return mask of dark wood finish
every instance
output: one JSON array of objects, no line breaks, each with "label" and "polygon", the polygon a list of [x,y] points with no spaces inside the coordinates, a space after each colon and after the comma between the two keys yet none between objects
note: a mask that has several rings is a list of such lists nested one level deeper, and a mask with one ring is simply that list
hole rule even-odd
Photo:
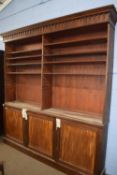
[{"label": "dark wood finish", "polygon": [[2,175],[4,175],[4,166],[3,162],[0,162],[0,170],[2,173]]},{"label": "dark wood finish", "polygon": [[23,134],[23,144],[26,146],[28,146],[29,140],[29,120],[27,120],[23,119],[23,132],[22,130]]},{"label": "dark wood finish", "polygon": [[23,123],[22,116],[20,111],[16,109],[10,108],[5,107],[5,130],[6,136],[17,141],[21,143],[23,143]]},{"label": "dark wood finish", "polygon": [[68,121],[62,120],[60,134],[60,150],[59,161],[61,161],[75,167],[80,169],[90,174],[94,172],[94,168],[96,152],[95,153],[96,147],[96,141],[97,137],[96,130],[94,127],[93,129],[84,125],[80,124],[73,123]]},{"label": "dark wood finish", "polygon": [[100,160],[100,158],[102,155],[103,154],[102,149],[106,148],[105,147],[101,145],[103,141],[103,128],[96,127],[80,123],[73,122],[66,120],[62,120],[61,123],[61,127],[59,135],[60,144],[59,145],[59,155],[58,160],[63,163],[75,168],[76,169],[87,174],[100,174],[104,167],[104,164],[102,167],[102,165],[104,161]]},{"label": "dark wood finish", "polygon": [[[56,167],[61,167],[62,170],[68,170],[68,174],[93,175],[99,175],[103,174],[104,170],[106,150],[107,133],[109,118],[111,92],[112,76],[113,58],[114,28],[117,18],[117,14],[113,5],[100,8],[63,17],[38,24],[30,26],[3,34],[6,49],[5,56],[5,109],[5,128],[6,136],[5,140],[19,148],[27,153],[27,152],[37,158],[41,158],[45,161]],[[21,110],[26,108],[26,113],[23,120]]]},{"label": "dark wood finish", "polygon": [[29,147],[40,152],[41,153],[45,154],[51,157],[53,156],[53,134],[54,136],[53,131],[54,131],[53,128],[53,119],[49,117],[47,117],[43,115],[31,114],[30,112],[29,117]]}]

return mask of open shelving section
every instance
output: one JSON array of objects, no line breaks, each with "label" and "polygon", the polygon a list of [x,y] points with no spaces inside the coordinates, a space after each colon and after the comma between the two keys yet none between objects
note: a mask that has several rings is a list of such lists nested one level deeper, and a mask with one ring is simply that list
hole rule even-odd
[{"label": "open shelving section", "polygon": [[[108,36],[106,24],[97,25],[75,29],[65,31],[61,31],[44,35],[43,38],[44,44],[43,53],[44,51],[43,60],[43,78],[44,76],[43,87],[45,80],[46,87],[49,80],[48,86],[45,90],[44,94],[52,94],[50,98],[51,98],[50,102],[46,106],[46,102],[42,104],[44,108],[51,108],[74,111],[80,113],[78,112],[86,113],[90,112],[94,113],[101,114],[103,110],[104,101],[104,97],[105,85],[106,67],[107,41],[107,34]],[[93,101],[88,104],[86,100]]]},{"label": "open shelving section", "polygon": [[[11,82],[15,79],[14,86],[16,85],[14,92],[16,89],[16,95],[14,99],[15,100],[29,103],[33,103],[38,96],[40,103],[42,109],[51,108],[79,112],[87,112],[101,114],[103,109],[102,100],[102,94],[104,96],[105,87],[106,65],[107,43],[107,37],[108,33],[106,24],[101,25],[97,24],[86,27],[82,27],[78,29],[72,29],[65,31],[67,32],[62,31],[54,32],[53,33],[40,35],[39,38],[35,37],[20,40],[6,43],[6,47],[8,48],[6,59],[6,75]],[[28,96],[31,91],[36,92],[39,85],[41,87],[36,98],[36,94],[30,98]],[[94,94],[97,100],[88,105],[84,105],[89,97],[92,101]],[[27,95],[23,95],[22,91],[19,91],[20,87],[24,92],[25,90]],[[27,86],[31,88],[28,93]],[[74,99],[73,100],[71,105],[70,99]],[[92,89],[92,93],[88,93],[91,91]],[[90,84],[87,82],[90,81]],[[69,91],[71,92],[69,95]],[[87,98],[87,94],[89,94]]]},{"label": "open shelving section", "polygon": [[42,35],[37,38],[35,37],[27,39],[20,40],[12,42],[6,44],[6,49],[8,49],[8,52],[6,52],[6,91],[8,92],[8,96],[5,97],[9,101],[14,100],[12,101],[17,101],[29,103],[33,104],[33,103],[39,106],[40,106],[41,101],[41,97],[39,89],[41,88],[41,76],[42,66],[41,68],[42,60]]},{"label": "open shelving section", "polygon": [[109,118],[112,77],[113,59],[114,27],[117,20],[117,14],[115,8],[111,5],[109,6],[74,14],[29,26],[6,33],[3,34],[5,45],[5,103],[4,107],[5,127],[5,141],[27,152],[37,158],[43,159],[45,162],[49,163],[57,168],[61,169],[71,175],[81,174],[84,175],[103,175],[104,171],[106,143]]}]

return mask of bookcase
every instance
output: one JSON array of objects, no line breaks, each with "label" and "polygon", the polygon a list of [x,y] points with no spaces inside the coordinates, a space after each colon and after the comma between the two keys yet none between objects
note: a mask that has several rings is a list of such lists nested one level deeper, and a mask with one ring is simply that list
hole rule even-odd
[{"label": "bookcase", "polygon": [[88,175],[100,175],[104,174],[105,168],[104,169],[108,125],[109,121],[109,117],[111,90],[113,59],[114,29],[117,18],[117,14],[113,5],[74,14],[33,25],[2,34],[5,42],[5,93],[4,116],[5,132],[4,141],[36,158],[69,174]]}]

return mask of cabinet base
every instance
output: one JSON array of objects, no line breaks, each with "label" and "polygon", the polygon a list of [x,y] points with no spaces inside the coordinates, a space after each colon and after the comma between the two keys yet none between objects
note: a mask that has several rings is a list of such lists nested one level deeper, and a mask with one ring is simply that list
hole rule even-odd
[{"label": "cabinet base", "polygon": [[[4,143],[5,143],[24,153],[44,163],[63,172],[67,174],[68,175],[90,175],[83,172],[80,172],[76,171],[70,167],[62,164],[62,163],[55,162],[53,159],[39,153],[35,151],[20,144],[6,137],[3,137],[3,139]],[[104,171],[104,169],[100,175],[105,175]],[[90,174],[93,175],[95,174]]]}]

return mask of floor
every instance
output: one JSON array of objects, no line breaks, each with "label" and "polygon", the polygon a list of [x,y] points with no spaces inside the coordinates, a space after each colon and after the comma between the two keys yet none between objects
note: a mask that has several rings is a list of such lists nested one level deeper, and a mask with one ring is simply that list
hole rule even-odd
[{"label": "floor", "polygon": [[4,144],[1,140],[0,143],[0,161],[2,160],[4,161],[5,171],[5,175],[65,175],[65,174],[55,169],[40,162],[32,158],[31,157],[24,154],[11,147],[6,144]]}]

